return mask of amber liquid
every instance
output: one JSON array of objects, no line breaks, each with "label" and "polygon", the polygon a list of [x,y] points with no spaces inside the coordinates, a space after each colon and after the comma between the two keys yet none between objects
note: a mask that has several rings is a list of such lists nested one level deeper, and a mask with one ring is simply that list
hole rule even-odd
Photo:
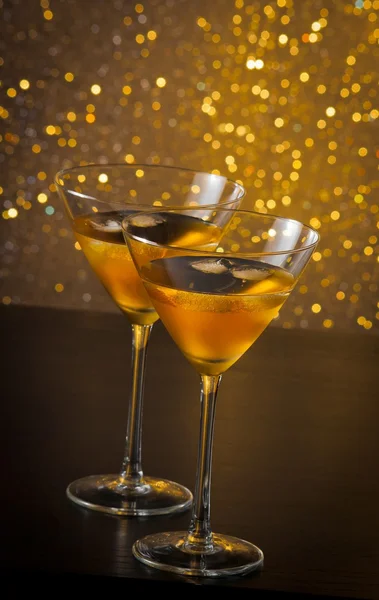
[{"label": "amber liquid", "polygon": [[[108,292],[119,307],[127,316],[132,324],[151,325],[159,318],[143,285],[124,240],[121,225],[122,219],[131,214],[131,211],[95,213],[75,218],[73,226],[76,238],[92,268]],[[219,229],[215,226],[189,216],[170,213],[160,213],[164,218],[164,222],[148,227],[136,227],[132,230],[139,233],[142,237],[148,233],[148,239],[161,244],[179,244],[187,246],[203,247],[211,244],[215,245],[220,234]],[[165,249],[140,244],[139,249],[140,253],[145,254],[146,260],[166,255]]]},{"label": "amber liquid", "polygon": [[216,375],[223,373],[241,357],[256,340],[276,315],[288,296],[294,283],[293,276],[284,269],[256,261],[243,259],[222,259],[227,266],[222,272],[202,272],[201,261],[209,261],[209,257],[180,256],[160,259],[150,262],[143,267],[141,274],[154,306],[170,334],[188,360],[201,374]]}]

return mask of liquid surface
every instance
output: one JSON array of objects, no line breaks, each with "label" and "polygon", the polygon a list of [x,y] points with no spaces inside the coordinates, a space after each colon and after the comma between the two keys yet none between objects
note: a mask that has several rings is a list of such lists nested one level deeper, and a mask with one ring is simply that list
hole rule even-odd
[{"label": "liquid surface", "polygon": [[[159,318],[142,283],[123,237],[121,223],[125,217],[131,215],[132,211],[124,210],[89,214],[75,218],[73,225],[76,238],[92,268],[117,305],[127,316],[132,324],[151,325]],[[138,214],[135,218],[135,224],[131,226],[132,233],[142,238],[146,237],[157,244],[174,244],[197,247],[214,245],[220,234],[217,227],[187,215],[161,212],[158,217]],[[139,261],[149,260],[165,255],[167,251],[161,247],[138,244]]]},{"label": "liquid surface", "polygon": [[187,358],[200,373],[211,375],[221,374],[237,361],[255,341],[276,315],[288,296],[294,283],[293,276],[284,269],[255,260],[236,258],[228,259],[200,255],[168,257],[151,261],[142,267],[141,274],[154,306],[172,337]]}]

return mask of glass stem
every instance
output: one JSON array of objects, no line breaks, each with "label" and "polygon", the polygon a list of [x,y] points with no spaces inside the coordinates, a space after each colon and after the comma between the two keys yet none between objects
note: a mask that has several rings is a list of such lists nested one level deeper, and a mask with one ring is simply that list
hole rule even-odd
[{"label": "glass stem", "polygon": [[190,551],[195,552],[206,552],[212,550],[213,544],[213,539],[210,522],[210,499],[212,454],[215,412],[217,392],[221,379],[221,375],[217,376],[201,375],[201,395],[200,399],[201,405],[200,436],[198,450],[198,460],[194,501],[191,521],[185,544],[186,548]]},{"label": "glass stem", "polygon": [[144,379],[148,341],[152,329],[152,325],[147,326],[134,324],[132,327],[132,385],[129,404],[125,451],[120,477],[123,484],[135,486],[139,485],[142,481],[143,475],[141,457],[142,425]]}]

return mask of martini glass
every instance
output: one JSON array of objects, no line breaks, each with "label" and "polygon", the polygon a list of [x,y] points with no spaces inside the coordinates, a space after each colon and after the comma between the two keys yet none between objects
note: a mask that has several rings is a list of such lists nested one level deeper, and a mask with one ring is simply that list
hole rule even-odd
[{"label": "martini glass", "polygon": [[[124,219],[123,230],[132,255],[146,289],[156,310],[173,339],[201,377],[201,412],[197,475],[192,516],[188,532],[181,531],[152,534],[137,541],[133,547],[134,556],[149,566],[183,575],[216,577],[247,573],[263,565],[263,552],[250,542],[227,535],[212,533],[210,522],[210,494],[212,450],[216,397],[222,374],[245,353],[274,318],[290,294],[317,244],[319,237],[314,230],[294,220],[239,210],[217,208],[205,211],[200,218],[222,228],[218,247],[195,249],[190,246],[184,247],[159,244],[157,226],[170,228],[170,220],[161,212],[137,215]],[[139,225],[148,217],[157,224],[141,235]],[[144,250],[143,246],[153,250],[153,258]]]},{"label": "martini glass", "polygon": [[142,165],[122,165],[116,164],[78,167],[58,172],[55,182],[59,193],[64,202],[77,240],[92,268],[115,302],[129,321],[132,329],[132,378],[124,457],[120,472],[116,474],[95,475],[82,478],[71,483],[67,489],[68,498],[81,506],[110,514],[143,516],[172,513],[186,509],[191,505],[192,495],[189,490],[175,482],[144,475],[141,460],[142,407],[147,344],[154,322],[159,318],[140,279],[122,235],[121,220],[130,213],[157,206],[164,210],[168,207],[198,207],[193,217],[184,213],[171,214],[171,237],[165,237],[166,229],[161,227],[161,242],[166,243],[180,242],[214,246],[221,231],[212,225],[198,227],[204,222],[198,219],[206,205],[227,204],[234,208],[238,206],[244,194],[241,186],[221,176],[176,168]]}]

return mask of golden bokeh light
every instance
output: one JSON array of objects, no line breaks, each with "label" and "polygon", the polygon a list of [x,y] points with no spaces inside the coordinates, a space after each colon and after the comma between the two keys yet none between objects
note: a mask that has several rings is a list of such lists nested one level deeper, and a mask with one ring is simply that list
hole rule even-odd
[{"label": "golden bokeh light", "polygon": [[[353,328],[366,333],[377,330],[378,322],[379,202],[377,125],[379,117],[377,75],[379,48],[378,2],[336,0],[332,10],[309,0],[299,3],[282,0],[254,5],[242,0],[209,4],[195,0],[188,12],[178,2],[123,3],[125,10],[119,10],[117,1],[105,6],[74,0],[68,5],[42,1],[25,14],[10,3],[11,20],[3,25],[14,41],[1,57],[4,92],[0,103],[2,171],[1,196],[6,248],[3,257],[3,303],[23,302],[64,303],[97,308],[112,307],[98,291],[80,252],[69,253],[74,243],[52,181],[58,168],[97,162],[177,165],[225,175],[241,182],[246,188],[245,208],[296,218],[316,228],[322,239],[299,285],[286,304],[276,324],[288,327]],[[29,286],[26,276],[34,271],[42,285]],[[77,31],[79,22],[89,23],[85,36]],[[106,188],[111,182],[99,179],[98,186]],[[11,55],[21,58],[12,63]]]}]

